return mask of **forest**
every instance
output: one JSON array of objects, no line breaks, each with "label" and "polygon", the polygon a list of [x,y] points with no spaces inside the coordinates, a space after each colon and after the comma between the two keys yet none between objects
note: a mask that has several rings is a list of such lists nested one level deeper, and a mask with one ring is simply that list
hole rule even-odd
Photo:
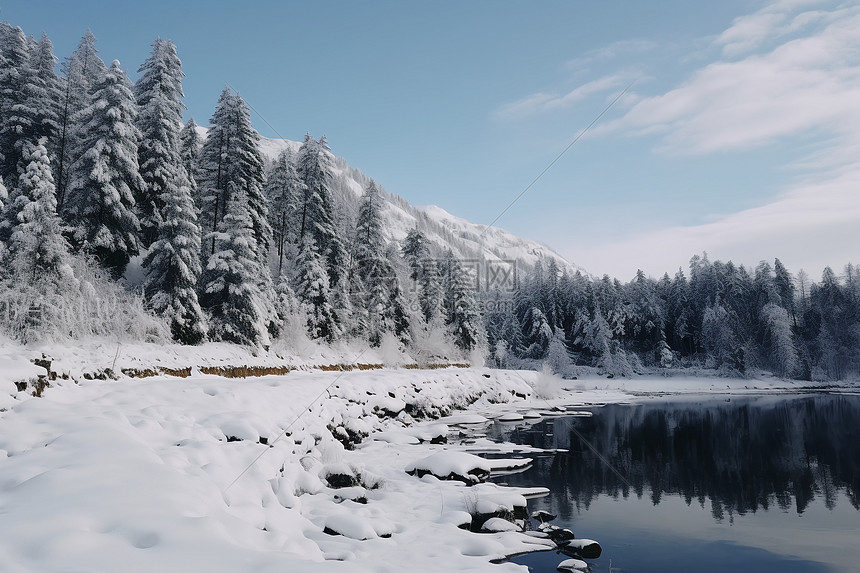
[{"label": "forest", "polygon": [[0,330],[19,343],[75,341],[94,337],[195,345],[207,341],[224,341],[263,350],[300,336],[323,343],[392,348],[422,361],[480,359],[502,368],[548,368],[568,378],[590,368],[611,376],[629,376],[653,369],[708,369],[727,376],[748,376],[764,370],[782,378],[843,379],[860,375],[860,268],[848,264],[840,276],[827,267],[817,283],[800,270],[794,276],[777,260],[751,269],[694,255],[688,270],[654,280],[640,271],[630,283],[573,272],[550,258],[531,269],[517,261],[519,283],[506,290],[478,289],[452,233],[446,246],[428,239],[419,221],[401,242],[386,240],[386,206],[397,199],[368,178],[355,205],[335,191],[335,160],[324,137],[312,137],[272,158],[264,156],[245,101],[228,87],[222,92],[206,129],[183,119],[182,65],[172,41],[156,39],[133,84],[117,60],[108,65],[99,56],[94,35],[87,31],[75,51],[60,63],[46,34],[37,40],[11,24],[0,22]]}]

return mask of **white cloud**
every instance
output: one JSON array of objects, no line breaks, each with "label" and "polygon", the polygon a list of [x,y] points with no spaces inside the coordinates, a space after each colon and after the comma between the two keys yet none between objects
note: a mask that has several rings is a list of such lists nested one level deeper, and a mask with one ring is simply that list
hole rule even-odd
[{"label": "white cloud", "polygon": [[609,274],[625,280],[630,279],[638,267],[655,276],[661,276],[663,272],[673,273],[679,265],[685,268],[691,255],[707,251],[713,259],[732,260],[739,264],[755,265],[759,260],[771,260],[776,256],[794,272],[802,268],[815,277],[827,264],[839,272],[845,263],[860,261],[860,167],[825,181],[811,182],[796,186],[769,204],[735,213],[708,224],[685,227],[673,227],[636,235],[618,242],[591,245],[579,243],[575,251],[561,253],[594,274]]},{"label": "white cloud", "polygon": [[[791,39],[762,54],[751,54],[740,60],[713,63],[698,71],[685,84],[662,95],[644,97],[621,118],[598,128],[597,133],[624,132],[630,134],[659,133],[663,135],[663,151],[677,153],[703,153],[760,146],[785,137],[813,133],[829,135],[834,140],[855,139],[860,129],[860,55],[860,6],[838,10],[816,20],[825,23],[804,37]],[[764,31],[746,34],[750,42]]]},{"label": "white cloud", "polygon": [[799,0],[776,2],[754,14],[736,20],[716,41],[726,59],[704,66],[681,85],[661,95],[640,98],[623,117],[596,129],[596,134],[658,135],[662,152],[679,155],[743,150],[779,142],[798,142],[796,149],[813,141],[816,149],[801,161],[787,166],[804,178],[769,203],[722,217],[710,223],[696,226],[677,226],[637,234],[616,242],[590,245],[579,243],[577,252],[563,253],[592,272],[629,279],[638,267],[655,276],[686,266],[690,256],[706,250],[712,257],[750,265],[777,256],[794,271],[804,268],[814,277],[828,264],[838,272],[845,263],[860,261],[860,44],[860,5],[845,5],[828,10],[806,10],[810,5],[820,8],[821,2]]},{"label": "white cloud", "polygon": [[579,70],[586,69],[597,62],[602,65],[606,62],[612,60],[634,53],[641,53],[653,50],[659,46],[655,41],[640,39],[634,39],[615,42],[599,48],[590,50],[582,56],[573,59],[565,64],[565,68],[572,70]]},{"label": "white cloud", "polygon": [[831,19],[833,12],[809,10],[796,13],[799,9],[827,4],[826,0],[781,0],[766,6],[757,12],[735,19],[732,26],[723,32],[715,42],[722,47],[723,55],[729,57],[738,56],[759,48],[766,43],[800,31],[820,21]]},{"label": "white cloud", "polygon": [[602,77],[579,86],[564,94],[551,94],[539,92],[528,96],[522,99],[502,106],[496,110],[495,115],[498,119],[509,120],[520,119],[530,115],[567,108],[576,103],[585,99],[590,96],[616,88],[624,84],[626,79],[619,74]]}]

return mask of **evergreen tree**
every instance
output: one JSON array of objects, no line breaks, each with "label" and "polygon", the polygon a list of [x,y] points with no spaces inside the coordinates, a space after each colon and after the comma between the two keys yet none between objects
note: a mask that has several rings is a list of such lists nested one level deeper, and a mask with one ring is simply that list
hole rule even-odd
[{"label": "evergreen tree", "polygon": [[287,244],[290,240],[293,233],[298,232],[290,227],[294,223],[297,202],[303,191],[303,185],[292,162],[292,156],[288,149],[279,154],[273,165],[266,182],[265,191],[269,204],[269,220],[272,231],[278,259],[278,276],[282,273]]},{"label": "evergreen tree", "polygon": [[195,195],[198,187],[198,168],[200,155],[201,141],[200,135],[197,131],[197,125],[191,117],[180,132],[179,139],[180,137],[179,152],[182,163],[187,173]]},{"label": "evergreen tree", "polygon": [[19,179],[19,187],[16,194],[16,223],[12,230],[7,251],[0,253],[2,273],[19,301],[26,301],[25,311],[14,324],[13,330],[19,341],[28,342],[40,339],[48,332],[62,323],[61,304],[66,298],[67,284],[75,282],[67,243],[62,235],[60,220],[56,212],[55,190],[47,151],[42,143],[34,145],[30,144],[24,147],[22,159],[27,165]]},{"label": "evergreen tree", "polygon": [[56,147],[59,130],[59,118],[61,95],[61,82],[55,72],[57,61],[53,50],[53,46],[47,35],[43,34],[41,38],[36,44],[30,59],[32,69],[31,73],[32,83],[33,105],[35,109],[33,141],[45,140],[45,144],[50,156],[56,154]]},{"label": "evergreen tree", "polygon": [[330,150],[324,136],[317,141],[307,134],[299,150],[296,165],[297,173],[303,184],[303,193],[299,201],[297,217],[299,226],[298,233],[299,241],[303,242],[306,235],[311,235],[318,250],[326,262],[331,285],[336,286],[342,280],[346,250],[335,224],[331,186]]},{"label": "evergreen tree", "polygon": [[145,293],[151,307],[156,314],[169,320],[172,335],[174,339],[185,344],[197,344],[204,339],[206,331],[206,320],[199,303],[196,290],[201,274],[200,256],[201,238],[190,183],[185,176],[184,168],[180,167],[180,179],[171,183],[172,191],[162,193],[163,207],[158,229],[157,239],[152,245],[143,265],[146,270]]},{"label": "evergreen tree", "polygon": [[[251,125],[249,110],[240,96],[232,94],[226,87],[221,95],[211,120],[211,128],[201,151],[199,196],[200,202],[201,226],[206,233],[216,231],[220,222],[226,213],[225,207],[231,197],[240,191],[244,193],[254,233],[254,248],[261,263],[266,264],[271,240],[271,228],[268,222],[268,205],[263,189],[264,179],[262,158],[259,148],[259,136]],[[210,253],[215,253],[214,235],[206,249]]]},{"label": "evergreen tree", "polygon": [[137,126],[142,136],[138,148],[138,161],[143,184],[136,192],[136,210],[141,229],[141,244],[147,249],[157,238],[164,208],[163,194],[176,194],[182,166],[179,150],[179,132],[182,126],[182,68],[173,42],[159,38],[153,43],[151,55],[137,71],[142,74],[133,89],[138,107]]},{"label": "evergreen tree", "polygon": [[468,283],[468,276],[460,264],[454,257],[453,252],[447,250],[443,262],[443,280],[446,309],[446,324],[449,328],[455,344],[460,349],[467,352],[484,347],[486,342],[486,335],[484,331],[481,317],[471,288]]},{"label": "evergreen tree", "polygon": [[403,300],[402,291],[395,267],[395,252],[389,252],[382,231],[382,221],[381,210],[384,204],[380,190],[372,179],[366,187],[360,203],[356,224],[353,253],[354,267],[354,280],[360,285],[359,290],[362,295],[360,299],[367,320],[368,338],[373,346],[379,346],[385,333],[395,333],[404,344],[409,341],[408,324],[408,317]]},{"label": "evergreen tree", "polygon": [[437,263],[431,256],[426,236],[416,228],[410,231],[404,241],[402,253],[406,261],[409,272],[409,276],[417,292],[417,296],[422,315],[426,324],[431,325],[441,318],[443,297],[441,289],[439,270]]},{"label": "evergreen tree", "polygon": [[[38,134],[37,124],[39,112],[35,106],[37,105],[30,51],[27,39],[19,26],[14,28],[4,23],[5,29],[0,47],[0,175],[14,194],[19,174],[26,167],[22,162],[23,149],[27,142],[35,142]],[[8,239],[8,227],[3,234]]]},{"label": "evergreen tree", "polygon": [[254,230],[244,189],[238,188],[232,193],[225,207],[225,213],[219,224],[219,230],[209,237],[214,240],[215,250],[209,257],[201,281],[201,305],[211,313],[212,319],[210,335],[213,339],[266,348],[271,344],[268,329],[271,318],[268,314],[270,304],[266,299],[267,294],[260,289],[260,278],[266,270],[260,262]]},{"label": "evergreen tree", "polygon": [[137,146],[141,134],[135,126],[136,108],[129,82],[115,59],[100,83],[95,86],[94,102],[80,114],[79,121],[87,150],[76,164],[70,185],[66,207],[67,219],[71,227],[71,244],[93,254],[117,279],[122,276],[131,257],[139,253],[138,233],[140,224],[133,211],[135,193],[142,185],[138,167]]},{"label": "evergreen tree", "polygon": [[778,295],[780,300],[779,304],[788,312],[792,320],[794,327],[797,328],[794,279],[778,258],[774,262],[774,286]]},{"label": "evergreen tree", "polygon": [[27,166],[19,179],[19,187],[15,197],[16,224],[12,230],[7,256],[11,258],[11,266],[20,280],[27,282],[47,281],[56,287],[60,280],[72,277],[72,272],[68,262],[68,246],[61,232],[60,220],[56,212],[55,188],[47,150],[42,143],[26,145],[23,151],[23,159]]},{"label": "evergreen tree", "polygon": [[91,105],[95,88],[102,80],[107,71],[105,64],[98,55],[98,51],[95,47],[96,38],[89,29],[79,43],[78,47],[63,63],[63,79],[61,87],[61,102],[58,108],[58,132],[55,163],[57,195],[58,199],[58,212],[64,212],[67,193],[72,173],[72,165],[78,161],[87,150],[86,145],[87,139],[82,127],[82,112]]},{"label": "evergreen tree", "polygon": [[785,378],[790,377],[798,371],[799,363],[798,356],[791,329],[791,322],[788,312],[783,308],[774,303],[768,303],[762,308],[761,317],[767,337],[768,356],[771,368],[775,375]]},{"label": "evergreen tree", "polygon": [[301,245],[297,262],[298,271],[295,281],[295,292],[307,315],[307,331],[309,336],[314,339],[323,339],[330,342],[338,338],[341,332],[332,305],[332,294],[330,290],[328,275],[324,267],[323,261],[316,247],[313,237],[309,234],[304,237]]},{"label": "evergreen tree", "polygon": [[572,367],[572,363],[567,348],[563,330],[559,328],[555,330],[549,343],[546,355],[546,363],[550,368],[552,372],[560,376],[565,376],[570,374]]},{"label": "evergreen tree", "polygon": [[523,329],[524,327],[526,349],[525,356],[529,358],[540,359],[546,356],[551,341],[553,337],[553,330],[545,314],[538,307],[534,306],[526,313]]}]

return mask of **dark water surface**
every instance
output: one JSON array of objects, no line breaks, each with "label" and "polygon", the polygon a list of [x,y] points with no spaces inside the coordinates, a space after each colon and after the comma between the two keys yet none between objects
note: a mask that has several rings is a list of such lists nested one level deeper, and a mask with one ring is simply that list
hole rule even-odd
[{"label": "dark water surface", "polygon": [[[570,452],[538,457],[531,470],[496,480],[515,485],[542,485],[551,489],[550,496],[530,501],[530,510],[543,509],[559,516],[555,524],[573,529],[577,537],[596,539],[603,547],[603,556],[589,563],[593,572],[617,572],[860,572],[860,396],[842,395],[654,399],[635,405],[614,405],[592,409],[594,416],[549,418],[531,426],[498,424],[490,428],[491,438]],[[553,551],[527,555],[512,559],[536,572],[552,572],[565,557]],[[605,462],[616,468],[620,477]]]}]

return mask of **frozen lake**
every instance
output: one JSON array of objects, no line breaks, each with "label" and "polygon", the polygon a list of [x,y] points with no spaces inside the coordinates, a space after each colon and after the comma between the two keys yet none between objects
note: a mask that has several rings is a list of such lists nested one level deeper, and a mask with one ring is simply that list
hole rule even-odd
[{"label": "frozen lake", "polygon": [[[623,571],[634,572],[713,571],[790,572],[857,571],[860,558],[860,396],[819,394],[815,395],[701,398],[652,398],[642,403],[591,408],[594,416],[549,418],[532,425],[495,424],[490,437],[552,449],[566,449],[570,452],[540,457],[529,471],[499,480],[515,485],[541,485],[551,488],[551,496],[530,502],[530,510],[543,509],[559,516],[553,523],[573,530],[577,536],[595,539],[603,546],[603,556],[590,563],[593,572]],[[552,551],[513,558],[536,572],[552,572],[565,557]]]}]

